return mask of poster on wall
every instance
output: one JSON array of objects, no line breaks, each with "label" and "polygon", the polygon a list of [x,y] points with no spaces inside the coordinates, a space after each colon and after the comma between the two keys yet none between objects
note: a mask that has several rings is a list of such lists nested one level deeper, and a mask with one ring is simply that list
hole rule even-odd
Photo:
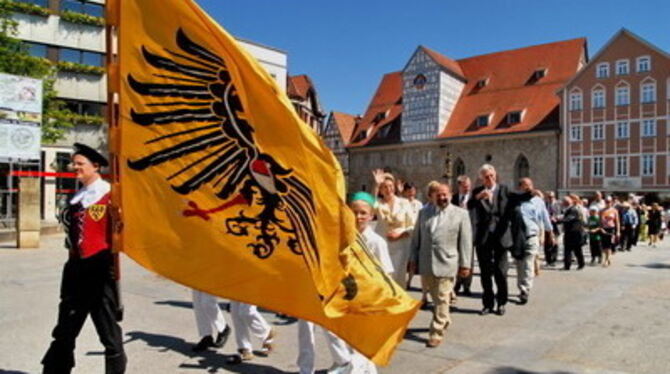
[{"label": "poster on wall", "polygon": [[38,160],[40,157],[42,110],[42,81],[37,79],[0,73],[0,159]]}]

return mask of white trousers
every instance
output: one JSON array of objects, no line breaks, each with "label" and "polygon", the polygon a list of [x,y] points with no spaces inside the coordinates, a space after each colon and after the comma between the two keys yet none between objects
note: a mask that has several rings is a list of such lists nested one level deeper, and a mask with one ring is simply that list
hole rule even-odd
[{"label": "white trousers", "polygon": [[217,333],[224,330],[227,325],[225,318],[217,303],[217,299],[215,296],[196,290],[192,291],[193,308],[194,312],[199,336],[202,337],[211,335],[215,338]]},{"label": "white trousers", "polygon": [[520,291],[528,294],[532,288],[535,270],[535,258],[539,252],[540,243],[538,235],[530,238],[528,237],[524,251],[524,256],[521,260],[516,260],[517,274],[517,284]]},{"label": "white trousers", "polygon": [[[299,352],[297,362],[300,374],[315,374],[315,335],[314,333],[315,325],[311,322],[300,320],[298,322],[298,334]],[[352,360],[352,351],[344,341],[329,331],[323,329],[331,355],[336,365],[344,365]]]},{"label": "white trousers", "polygon": [[233,301],[231,301],[231,317],[236,341],[238,348],[252,351],[251,334],[261,340],[267,338],[271,330],[271,327],[258,311],[256,306]]}]

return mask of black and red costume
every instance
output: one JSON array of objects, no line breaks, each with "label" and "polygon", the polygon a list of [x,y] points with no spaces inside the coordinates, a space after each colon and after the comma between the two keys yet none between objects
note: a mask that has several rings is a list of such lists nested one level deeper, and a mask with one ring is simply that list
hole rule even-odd
[{"label": "black and red costume", "polygon": [[119,305],[113,255],[111,251],[111,220],[109,211],[110,193],[110,185],[101,178],[83,188],[70,200],[70,205],[60,214],[67,234],[66,245],[69,250],[69,258],[64,266],[61,286],[58,322],[52,333],[53,340],[42,361],[44,368],[43,373],[70,373],[75,364],[74,355],[75,341],[88,315],[90,315],[105,351],[105,373],[110,374],[121,374],[125,372],[126,360],[122,342],[122,330],[117,320]]}]

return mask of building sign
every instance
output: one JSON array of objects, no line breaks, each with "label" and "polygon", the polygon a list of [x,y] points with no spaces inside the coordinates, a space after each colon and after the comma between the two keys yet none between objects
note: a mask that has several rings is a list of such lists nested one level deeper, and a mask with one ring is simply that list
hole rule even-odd
[{"label": "building sign", "polygon": [[12,159],[35,160],[40,158],[42,107],[42,80],[0,73],[0,159]]},{"label": "building sign", "polygon": [[641,188],[642,184],[640,177],[615,177],[611,178],[604,178],[603,184],[606,189],[611,190],[620,190],[624,191],[633,189],[637,189]]}]

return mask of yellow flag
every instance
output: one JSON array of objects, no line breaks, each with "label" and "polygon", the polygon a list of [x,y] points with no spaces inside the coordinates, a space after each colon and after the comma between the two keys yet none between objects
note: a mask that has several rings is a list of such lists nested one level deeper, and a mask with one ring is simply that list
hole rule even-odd
[{"label": "yellow flag", "polygon": [[256,305],[315,322],[331,330],[378,364],[386,364],[419,305],[386,275],[356,233],[354,219],[344,200],[344,178],[336,160],[318,136],[299,119],[285,94],[276,85],[274,79],[219,26],[191,0],[124,0],[122,8],[116,0],[109,2],[109,25],[118,30],[118,60],[109,63],[110,94],[118,94],[118,121],[113,115],[110,140],[116,167],[114,202],[122,207],[123,231],[118,241],[125,253],[143,266],[180,283],[216,295]]}]

